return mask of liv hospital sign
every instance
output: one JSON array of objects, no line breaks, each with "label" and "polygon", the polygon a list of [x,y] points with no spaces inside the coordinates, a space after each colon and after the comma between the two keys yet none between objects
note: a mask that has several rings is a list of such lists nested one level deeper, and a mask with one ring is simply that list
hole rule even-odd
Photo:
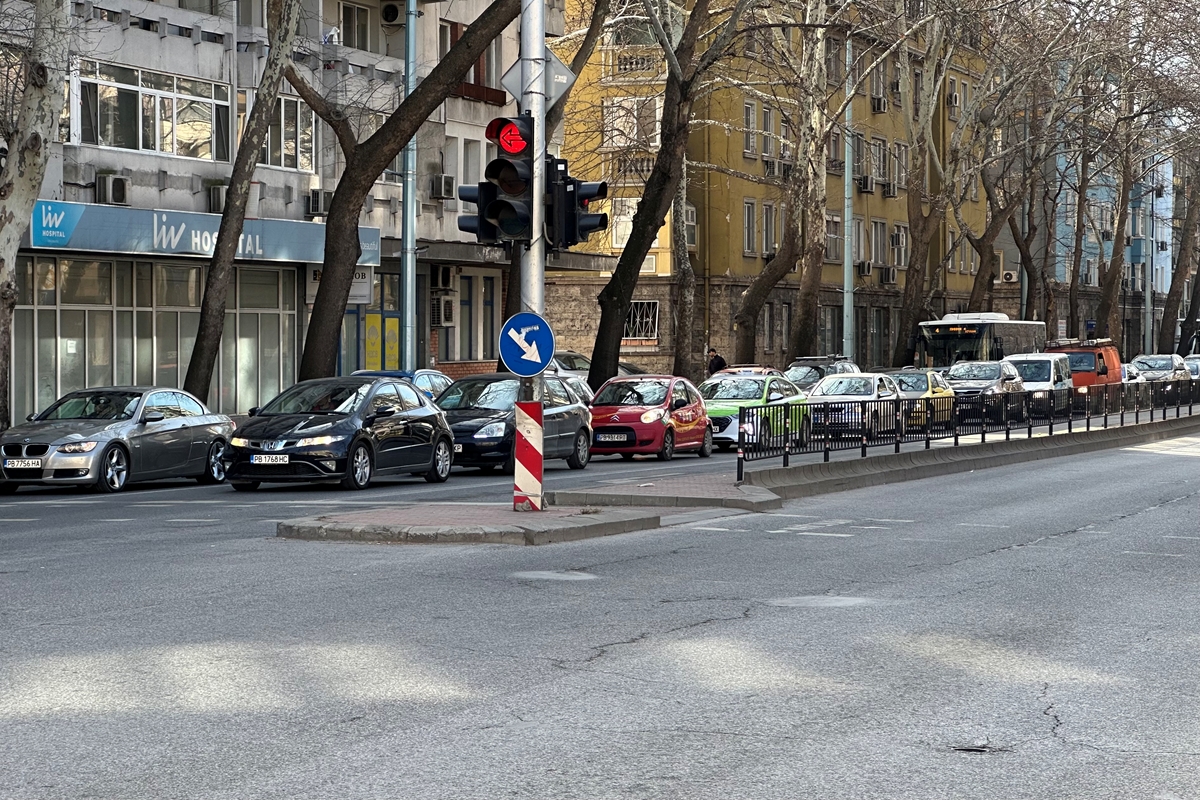
[{"label": "liv hospital sign", "polygon": [[[34,207],[26,244],[30,247],[139,255],[152,254],[211,258],[220,224],[221,215],[190,212],[135,209],[112,206],[38,200]],[[320,263],[324,261],[325,226],[314,222],[274,219],[246,219],[238,245],[237,258],[248,260]],[[358,266],[377,266],[380,262],[380,231],[376,228],[359,227],[361,251]]]}]

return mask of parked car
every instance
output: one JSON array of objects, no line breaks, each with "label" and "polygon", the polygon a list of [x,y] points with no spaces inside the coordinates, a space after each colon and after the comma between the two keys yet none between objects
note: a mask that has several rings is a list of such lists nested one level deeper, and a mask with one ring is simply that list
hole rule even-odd
[{"label": "parked car", "polygon": [[[739,433],[738,429],[739,409],[743,407],[765,407],[775,405],[788,405],[793,407],[789,424],[798,441],[807,441],[809,425],[804,405],[804,395],[791,382],[779,375],[751,374],[745,375],[720,371],[698,386],[698,391],[704,400],[708,418],[712,426],[715,445],[724,452],[738,445]],[[747,429],[747,435],[752,438],[766,438],[770,433],[768,420],[766,430]]]},{"label": "parked car", "polygon": [[908,411],[907,424],[922,427],[926,424],[926,416],[935,425],[949,426],[953,419],[953,403],[954,391],[939,370],[908,368],[886,372],[893,378]]},{"label": "parked car", "polygon": [[0,494],[11,494],[24,484],[91,486],[102,492],[118,492],[132,482],[174,477],[194,477],[202,483],[217,484],[225,479],[223,456],[235,426],[229,417],[211,412],[201,401],[185,391],[166,387],[129,386],[85,389],[66,394],[45,410],[0,434]]},{"label": "parked car", "polygon": [[1020,375],[1025,391],[1030,393],[1030,407],[1033,413],[1040,415],[1067,413],[1071,407],[1074,388],[1070,358],[1066,353],[1048,352],[1020,354],[1005,357],[1004,361],[1012,364]]},{"label": "parked car", "polygon": [[578,397],[586,404],[590,404],[595,394],[585,379],[575,376],[564,376],[563,381],[574,393]]},{"label": "parked car", "polygon": [[708,419],[704,402],[696,388],[687,379],[670,376],[641,375],[614,378],[605,383],[592,401],[593,454],[620,454],[628,460],[636,454],[656,454],[659,460],[671,460],[676,453],[694,451],[702,458],[710,457],[713,447],[713,432]]},{"label": "parked car", "polygon": [[782,377],[783,373],[778,368],[763,365],[749,364],[727,366],[713,375],[773,375]]},{"label": "parked car", "polygon": [[1131,363],[1121,365],[1122,377],[1122,383],[1145,383],[1146,379],[1142,376],[1141,371]]},{"label": "parked car", "polygon": [[1184,357],[1185,366],[1188,368],[1193,380],[1200,380],[1200,358],[1192,357]]},{"label": "parked car", "polygon": [[[955,391],[960,417],[982,417],[986,411],[994,422],[1002,421],[1006,418],[1024,420],[1024,394],[1025,388],[1019,373],[1012,363],[1005,361],[960,361],[952,366],[946,374],[946,379]],[[982,398],[977,404],[969,398]],[[1000,396],[999,400],[991,399]]]},{"label": "parked car", "polygon": [[[511,472],[514,463],[515,413],[519,379],[511,373],[494,373],[470,376],[456,381],[438,397],[436,402],[445,414],[454,436],[455,464],[488,470],[498,468]],[[590,460],[592,436],[590,410],[557,376],[542,375],[543,413],[543,453],[545,459],[565,459],[570,469],[584,469]]]},{"label": "parked car", "polygon": [[794,360],[784,372],[784,376],[803,391],[807,391],[822,378],[830,374],[862,372],[858,365],[845,357],[836,355],[824,356],[803,357]]},{"label": "parked car", "polygon": [[647,374],[646,370],[638,366],[627,361],[618,361],[618,375],[622,376]]},{"label": "parked car", "polygon": [[405,381],[368,375],[307,380],[293,385],[261,408],[251,409],[251,417],[231,441],[225,457],[225,468],[231,485],[238,491],[254,491],[264,482],[339,482],[344,489],[365,490],[376,476],[403,474],[422,475],[429,482],[443,482],[448,478],[452,462],[452,436],[445,418],[435,405]]},{"label": "parked car", "polygon": [[1098,385],[1114,384],[1122,382],[1123,378],[1115,366],[1120,364],[1120,356],[1112,340],[1106,338],[1082,341],[1070,340],[1049,343],[1046,349],[1046,353],[1064,353],[1069,358],[1073,385],[1075,389]]},{"label": "parked car", "polygon": [[412,384],[429,398],[433,399],[448,387],[453,381],[450,377],[437,370],[429,369],[419,369],[414,371],[400,370],[393,371],[371,370],[363,370],[355,371],[353,375],[360,375],[397,378],[407,381]]},{"label": "parked car", "polygon": [[571,375],[587,379],[591,365],[591,360],[587,357],[574,351],[564,350],[556,350],[555,354],[547,371],[564,378]]},{"label": "parked car", "polygon": [[813,433],[831,436],[849,435],[875,438],[884,432],[904,434],[907,427],[906,415],[895,411],[894,401],[903,396],[893,376],[879,373],[838,373],[821,378],[808,395],[808,404]]},{"label": "parked car", "polygon": [[1191,380],[1191,375],[1182,357],[1176,354],[1161,355],[1147,354],[1141,354],[1133,359],[1132,364],[1138,368],[1146,381],[1164,381]]}]

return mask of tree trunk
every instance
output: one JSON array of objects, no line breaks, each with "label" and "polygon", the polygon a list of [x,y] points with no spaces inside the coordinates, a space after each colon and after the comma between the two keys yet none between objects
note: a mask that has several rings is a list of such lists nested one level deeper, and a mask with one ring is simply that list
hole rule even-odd
[{"label": "tree trunk", "polygon": [[[823,270],[825,245],[824,238],[825,215],[824,204],[808,203],[805,210],[806,218],[805,229],[807,233],[803,250],[803,269],[792,326],[791,337],[793,358],[819,354],[819,296]],[[825,196],[824,181],[820,181],[814,185],[819,196]],[[840,344],[835,350],[840,351]]]},{"label": "tree trunk", "polygon": [[[1164,303],[1163,320],[1159,334],[1157,352],[1163,354],[1176,352],[1175,329],[1183,296],[1184,286],[1191,274],[1197,234],[1197,226],[1200,222],[1200,181],[1192,164],[1188,164],[1185,180],[1186,188],[1183,197],[1185,209],[1171,283]],[[1182,337],[1179,346],[1183,344]]]},{"label": "tree trunk", "polygon": [[1075,338],[1083,338],[1083,328],[1079,298],[1079,291],[1084,240],[1086,224],[1086,200],[1090,186],[1090,178],[1091,158],[1088,145],[1088,130],[1089,124],[1083,126],[1079,174],[1077,178],[1078,186],[1076,200],[1073,240],[1073,255],[1068,290],[1068,336]]},{"label": "tree trunk", "polygon": [[[1193,341],[1200,329],[1200,279],[1193,279],[1192,291],[1187,314],[1181,325],[1181,333],[1177,351],[1181,356],[1191,353]],[[1193,251],[1192,260],[1197,256]]]},{"label": "tree trunk", "polygon": [[184,384],[186,390],[202,400],[208,397],[213,373],[220,351],[220,344],[224,328],[228,291],[241,237],[252,180],[263,144],[269,131],[282,79],[290,59],[301,9],[300,0],[270,0],[268,7],[269,53],[254,98],[254,104],[236,153],[217,238],[206,279],[197,334]]},{"label": "tree trunk", "polygon": [[1015,214],[1008,219],[1010,234],[1018,250],[1021,266],[1027,282],[1025,312],[1023,319],[1030,319],[1029,309],[1033,306],[1035,298],[1040,297],[1043,284],[1042,277],[1034,266],[1031,249],[1032,240],[1036,235],[1037,228],[1034,221],[1035,215],[1032,211],[1034,207],[1032,201],[1029,205],[1030,211],[1027,215],[1027,231],[1022,235]]},{"label": "tree trunk", "polygon": [[680,181],[672,211],[672,269],[677,289],[674,346],[673,374],[685,377],[696,382],[703,374],[698,365],[699,361],[693,351],[695,344],[694,326],[695,318],[695,299],[696,279],[686,239],[686,195],[687,183],[685,178]]},{"label": "tree trunk", "polygon": [[1118,302],[1125,270],[1125,232],[1128,221],[1130,196],[1132,187],[1132,155],[1129,148],[1131,144],[1127,138],[1122,143],[1126,148],[1121,155],[1119,180],[1116,200],[1117,212],[1114,228],[1114,241],[1111,258],[1101,286],[1101,297],[1097,312],[1098,336],[1112,338],[1122,355],[1128,357],[1123,350],[1123,331],[1122,309]]},{"label": "tree trunk", "polygon": [[761,311],[771,291],[777,283],[796,266],[800,237],[800,226],[797,214],[797,203],[789,203],[783,241],[775,255],[752,280],[740,296],[738,306],[734,314],[735,335],[733,363],[755,363],[757,359],[757,332]]},{"label": "tree trunk", "polygon": [[[17,296],[15,268],[22,235],[29,229],[32,212],[44,179],[49,148],[59,122],[64,99],[63,89],[67,76],[69,45],[69,4],[64,0],[35,0],[26,13],[31,12],[31,18],[9,21],[17,30],[29,30],[23,66],[25,79],[13,130],[4,131],[9,150],[5,166],[0,171],[0,431],[11,425],[10,388],[14,313]],[[19,14],[12,5],[7,5],[6,13]]]},{"label": "tree trunk", "polygon": [[[478,60],[488,46],[516,17],[520,8],[520,0],[493,0],[490,6],[469,26],[457,42],[372,136],[346,153],[346,166],[336,188],[326,221],[326,242],[321,281],[314,303],[299,371],[299,380],[330,376],[335,372],[340,343],[340,332],[356,266],[361,253],[358,234],[359,221],[365,198],[376,180]],[[344,127],[344,117],[339,119],[330,109],[314,107],[323,120],[334,126]]]}]

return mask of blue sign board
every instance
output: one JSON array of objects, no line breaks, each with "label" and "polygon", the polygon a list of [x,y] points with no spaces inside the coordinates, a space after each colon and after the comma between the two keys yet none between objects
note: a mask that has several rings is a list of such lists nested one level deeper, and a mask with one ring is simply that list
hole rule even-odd
[{"label": "blue sign board", "polygon": [[1097,323],[1095,319],[1087,319],[1085,325],[1087,330],[1091,331],[1097,329]]},{"label": "blue sign board", "polygon": [[530,312],[522,312],[509,319],[502,327],[499,338],[500,355],[508,369],[515,374],[522,377],[533,377],[543,372],[551,362],[555,351],[555,336],[547,321],[540,316]]},{"label": "blue sign board", "polygon": [[[212,257],[222,215],[191,212],[138,209],[104,205],[39,200],[34,206],[27,242],[31,247],[142,255],[147,254]],[[313,222],[277,219],[245,219],[236,257],[244,260],[320,263],[324,260],[326,226]],[[376,266],[380,264],[380,229],[359,227],[361,251],[358,266]]]}]

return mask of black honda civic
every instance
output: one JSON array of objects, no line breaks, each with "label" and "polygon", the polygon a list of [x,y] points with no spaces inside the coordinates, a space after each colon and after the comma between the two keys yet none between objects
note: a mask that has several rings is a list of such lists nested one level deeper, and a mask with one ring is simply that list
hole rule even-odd
[{"label": "black honda civic", "polygon": [[451,431],[442,412],[427,398],[405,382],[388,377],[352,376],[305,381],[294,385],[260,409],[251,409],[251,419],[239,427],[225,452],[226,477],[231,485],[238,491],[256,490],[262,482],[338,482],[346,489],[365,489],[376,475],[407,474],[424,476],[428,482],[443,482],[449,477],[453,456]]}]

